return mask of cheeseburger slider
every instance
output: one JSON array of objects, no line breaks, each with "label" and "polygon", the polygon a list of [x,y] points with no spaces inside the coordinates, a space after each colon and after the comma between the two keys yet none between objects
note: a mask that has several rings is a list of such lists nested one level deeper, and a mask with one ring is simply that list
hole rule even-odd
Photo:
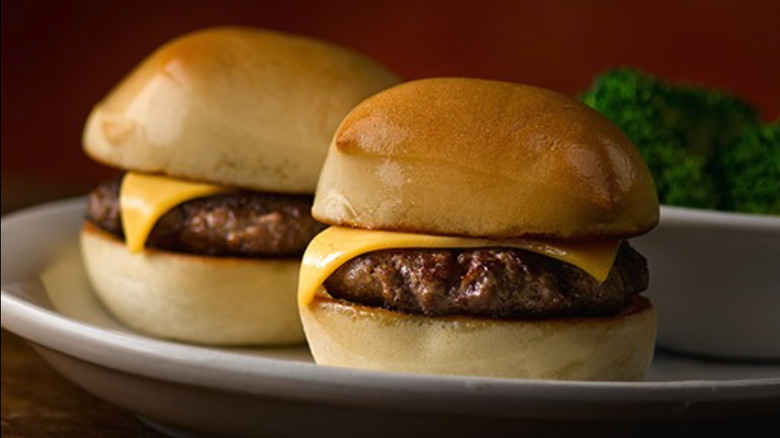
[{"label": "cheeseburger slider", "polygon": [[476,79],[439,78],[409,82],[384,91],[362,102],[343,120],[334,137],[316,190],[313,218],[331,225],[311,242],[304,255],[299,286],[300,313],[312,353],[319,364],[408,372],[551,379],[617,380],[641,379],[651,363],[657,320],[650,302],[639,294],[648,287],[647,261],[626,242],[626,238],[648,232],[657,224],[659,211],[654,184],[642,157],[624,134],[598,113],[570,97],[531,86]]},{"label": "cheeseburger slider", "polygon": [[103,184],[89,194],[86,219],[81,236],[82,251],[89,279],[102,302],[117,318],[135,329],[163,337],[206,344],[286,344],[304,341],[295,299],[300,256],[311,238],[323,228],[311,216],[312,195],[331,138],[341,119],[362,99],[398,82],[395,76],[380,65],[352,51],[313,39],[248,28],[219,28],[188,34],[165,45],[149,56],[94,108],[84,128],[84,150],[97,161],[126,171],[120,178]]}]

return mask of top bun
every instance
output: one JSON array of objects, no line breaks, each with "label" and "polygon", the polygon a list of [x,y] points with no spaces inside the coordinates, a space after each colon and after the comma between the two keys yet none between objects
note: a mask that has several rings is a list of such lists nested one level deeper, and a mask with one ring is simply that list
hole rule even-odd
[{"label": "top bun", "polygon": [[87,122],[83,139],[86,152],[94,159],[116,167],[256,190],[290,193],[313,193],[328,144],[341,119],[361,100],[398,82],[397,77],[379,64],[350,50],[317,40],[257,29],[233,27],[210,29],[185,35],[159,48],[137,67],[94,108]]},{"label": "top bun", "polygon": [[366,100],[351,111],[336,132],[325,163],[315,197],[313,212],[315,219],[334,225],[435,234],[502,238],[524,236],[570,239],[620,238],[645,233],[657,224],[659,209],[654,182],[639,152],[620,130],[600,114],[571,97],[535,87],[504,82],[458,78],[436,78],[410,82],[390,88]]}]

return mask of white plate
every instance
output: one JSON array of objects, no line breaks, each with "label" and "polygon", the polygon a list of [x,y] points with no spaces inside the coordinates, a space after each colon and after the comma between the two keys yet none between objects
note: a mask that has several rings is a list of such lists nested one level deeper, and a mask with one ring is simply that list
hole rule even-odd
[{"label": "white plate", "polygon": [[659,226],[648,234],[631,240],[633,246],[648,259],[650,274],[650,286],[647,292],[658,312],[658,344],[674,350],[691,354],[728,358],[780,360],[780,253],[780,217],[721,212],[664,206],[661,210],[661,220]]},{"label": "white plate", "polygon": [[[228,349],[199,347],[149,338],[122,326],[104,311],[87,286],[75,244],[82,215],[83,199],[45,205],[5,217],[2,222],[2,326],[29,340],[52,366],[75,383],[102,398],[136,413],[164,430],[186,436],[215,434],[234,436],[301,436],[312,433],[318,436],[481,435],[542,431],[549,436],[584,431],[609,424],[622,429],[628,424],[646,425],[650,420],[690,420],[780,414],[780,364],[757,364],[702,361],[658,353],[647,382],[626,383],[564,382],[398,374],[315,366],[306,348],[272,349]],[[616,420],[633,420],[629,423],[608,423]]]}]

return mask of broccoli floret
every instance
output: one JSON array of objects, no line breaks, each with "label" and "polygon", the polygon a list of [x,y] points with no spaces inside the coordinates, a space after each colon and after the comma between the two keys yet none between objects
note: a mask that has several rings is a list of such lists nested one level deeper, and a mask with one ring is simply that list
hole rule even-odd
[{"label": "broccoli floret", "polygon": [[717,90],[684,85],[674,85],[664,84],[663,106],[659,107],[664,123],[680,135],[686,148],[701,156],[709,157],[722,145],[729,142],[739,134],[744,128],[754,126],[760,123],[760,118],[758,112],[748,104],[734,97]]},{"label": "broccoli floret", "polygon": [[712,177],[705,172],[706,162],[700,157],[687,151],[680,147],[678,142],[665,140],[652,143],[645,143],[645,148],[641,149],[655,182],[660,202],[669,205],[684,206],[704,208],[714,208],[718,200],[717,192]]},{"label": "broccoli floret", "polygon": [[712,156],[746,127],[754,126],[759,123],[758,113],[747,103],[719,91],[690,85],[671,84],[648,74],[632,69],[616,69],[600,75],[591,87],[581,97],[584,102],[604,115],[622,129],[642,153],[654,178],[660,199],[663,204],[705,208],[717,208],[720,199],[719,187],[709,169]]},{"label": "broccoli floret", "polygon": [[769,214],[780,214],[780,119],[771,124],[751,127],[742,131],[736,138],[720,147],[713,161],[713,170],[722,196],[719,208],[750,213]]},{"label": "broccoli floret", "polygon": [[[603,114],[624,131],[637,147],[645,159],[653,175],[661,202],[667,204],[710,208],[715,206],[717,199],[713,181],[705,172],[706,160],[689,150],[684,143],[685,137],[665,120],[672,117],[675,113],[667,108],[666,97],[667,92],[661,82],[650,76],[634,70],[621,69],[604,73],[598,77],[592,87],[583,94],[582,100],[587,104]],[[688,187],[697,189],[687,191]]]}]

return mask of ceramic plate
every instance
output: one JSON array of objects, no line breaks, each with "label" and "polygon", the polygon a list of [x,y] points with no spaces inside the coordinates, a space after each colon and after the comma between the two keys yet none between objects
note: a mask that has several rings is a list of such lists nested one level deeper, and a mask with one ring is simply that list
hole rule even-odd
[{"label": "ceramic plate", "polygon": [[659,226],[647,235],[631,239],[631,244],[648,259],[650,274],[650,284],[647,294],[653,301],[658,313],[658,343],[670,349],[695,355],[725,358],[780,361],[780,262],[780,217],[721,212],[663,206]]},{"label": "ceramic plate", "polygon": [[52,366],[69,379],[99,397],[127,409],[161,430],[181,436],[301,436],[315,433],[319,436],[435,436],[544,431],[547,436],[591,429],[670,420],[698,420],[774,414],[780,412],[780,364],[706,361],[658,352],[647,381],[627,383],[565,382],[420,375],[376,372],[317,366],[305,347],[277,349],[206,348],[150,338],[126,328],[108,315],[93,295],[87,283],[76,245],[78,229],[82,219],[83,199],[48,204],[4,217],[2,224],[2,326],[27,339]]}]

